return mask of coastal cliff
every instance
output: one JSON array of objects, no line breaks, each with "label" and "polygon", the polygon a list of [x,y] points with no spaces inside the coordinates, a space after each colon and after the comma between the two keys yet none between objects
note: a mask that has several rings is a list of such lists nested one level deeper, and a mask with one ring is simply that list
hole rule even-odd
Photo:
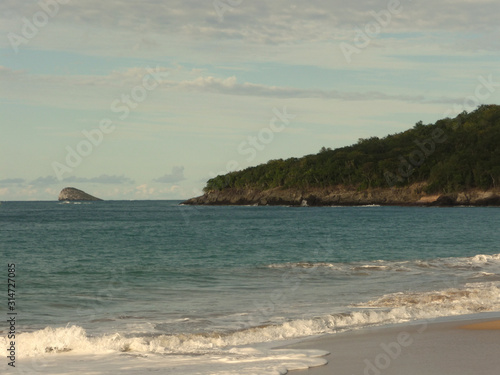
[{"label": "coastal cliff", "polygon": [[475,190],[464,192],[448,194],[437,194],[429,195],[424,192],[425,184],[416,184],[408,187],[383,189],[377,188],[360,191],[343,187],[319,188],[306,190],[296,189],[282,189],[278,188],[265,190],[250,190],[226,189],[219,191],[210,191],[199,197],[189,199],[182,204],[191,205],[275,205],[298,206],[344,206],[377,205],[422,206],[450,206],[463,205],[486,206],[500,206],[500,190],[491,190],[487,191]]},{"label": "coastal cliff", "polygon": [[103,199],[100,199],[84,192],[84,191],[71,187],[65,187],[60,193],[58,199],[60,201],[100,201]]}]

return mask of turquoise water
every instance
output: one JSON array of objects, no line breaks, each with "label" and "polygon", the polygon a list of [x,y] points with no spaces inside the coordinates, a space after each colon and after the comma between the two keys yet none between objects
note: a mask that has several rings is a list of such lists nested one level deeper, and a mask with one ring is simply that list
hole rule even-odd
[{"label": "turquoise water", "polygon": [[[366,325],[478,312],[500,310],[499,292],[500,268],[500,210],[495,208],[329,207],[202,207],[182,206],[176,201],[111,201],[68,204],[57,202],[4,202],[0,207],[0,251],[2,264],[16,263],[18,330],[27,334],[38,332],[46,327],[67,329],[72,326],[81,328],[87,338],[120,335],[121,340],[137,340],[148,345],[161,338],[161,351],[172,354],[205,354],[231,347],[359,328]],[[32,343],[26,356],[37,356],[50,339],[34,344],[38,339],[26,336]],[[60,350],[78,352],[78,345],[66,342]],[[2,315],[7,306],[4,302],[0,307]],[[137,352],[150,352],[142,347]]]}]

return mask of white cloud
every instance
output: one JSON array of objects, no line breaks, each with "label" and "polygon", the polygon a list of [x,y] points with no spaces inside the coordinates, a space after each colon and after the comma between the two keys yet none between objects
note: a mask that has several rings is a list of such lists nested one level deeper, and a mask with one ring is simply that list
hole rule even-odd
[{"label": "white cloud", "polygon": [[[337,90],[323,90],[311,88],[299,88],[267,85],[248,82],[239,83],[235,76],[220,78],[212,76],[200,76],[194,79],[181,81],[169,80],[164,80],[161,85],[164,89],[173,90],[194,91],[227,95],[284,98],[306,98],[329,99],[345,101],[376,100],[391,100],[411,102],[455,103],[459,98],[439,96],[435,97],[420,95],[398,94],[391,94],[378,91],[360,92],[353,91],[349,92]],[[46,86],[51,85],[52,90],[56,90],[55,86],[59,86],[60,95],[65,96],[64,87],[87,86],[93,90],[98,87],[108,88],[113,87],[135,87],[148,72],[148,68],[133,67],[120,71],[113,71],[109,75],[97,76],[49,76],[33,75],[25,73],[16,75],[21,82],[32,88],[37,85]],[[163,67],[158,70],[165,73],[171,70]],[[4,96],[12,95],[12,91],[5,91]],[[103,102],[108,106],[109,102]],[[131,90],[124,90],[128,93]],[[26,90],[31,89],[26,86]]]},{"label": "white cloud", "polygon": [[440,103],[455,103],[459,98],[443,97],[432,97],[420,95],[396,94],[390,94],[376,91],[364,92],[346,92],[334,90],[306,89],[287,87],[270,86],[261,84],[255,84],[247,82],[243,83],[238,83],[236,77],[224,78],[206,77],[198,77],[197,79],[189,81],[183,81],[178,83],[171,81],[164,83],[172,87],[176,87],[180,89],[231,95],[255,96],[264,97],[287,98],[307,98],[330,99],[346,101],[386,100],[425,103],[425,102]]}]

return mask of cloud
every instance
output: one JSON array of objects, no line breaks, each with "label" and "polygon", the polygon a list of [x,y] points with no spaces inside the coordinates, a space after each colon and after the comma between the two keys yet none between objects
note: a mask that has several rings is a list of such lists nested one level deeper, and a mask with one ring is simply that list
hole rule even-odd
[{"label": "cloud", "polygon": [[64,182],[79,183],[87,183],[108,184],[133,184],[134,180],[127,177],[123,175],[120,176],[103,174],[99,176],[91,178],[69,177],[63,180]]},{"label": "cloud", "polygon": [[135,188],[135,194],[136,196],[140,196],[144,198],[146,198],[154,194],[156,190],[155,188],[151,187],[150,187],[146,184],[141,184]]},{"label": "cloud", "polygon": [[[123,175],[120,176],[103,174],[99,176],[91,178],[71,176],[63,179],[62,183],[85,183],[106,184],[131,184],[135,181]],[[32,186],[37,186],[60,185],[61,183],[56,177],[52,176],[48,176],[44,177],[39,177],[28,184]]]},{"label": "cloud", "polygon": [[39,177],[28,184],[31,186],[45,186],[49,185],[60,184],[60,182],[56,177],[52,176],[48,176],[44,177]]},{"label": "cloud", "polygon": [[150,66],[134,67],[129,67],[110,71],[107,75],[42,75],[32,74],[28,71],[14,70],[4,66],[0,66],[0,77],[7,79],[15,80],[20,83],[24,82],[31,85],[35,83],[47,85],[62,85],[98,87],[110,87],[114,88],[126,86],[133,86],[142,84],[144,77],[149,76],[153,73],[159,76],[160,79],[164,79],[173,69],[151,64]]},{"label": "cloud", "polygon": [[0,78],[4,81],[8,81],[6,82],[13,81],[17,81],[23,78],[26,74],[26,72],[21,70],[15,70],[5,66],[0,65]]},{"label": "cloud", "polygon": [[171,174],[166,174],[163,176],[153,180],[156,182],[165,183],[176,183],[182,181],[186,179],[184,176],[184,167],[182,166],[173,166]]},{"label": "cloud", "polygon": [[[208,40],[230,40],[266,44],[324,41],[330,41],[346,30],[352,30],[356,25],[361,26],[373,20],[373,12],[378,13],[388,10],[388,0],[359,0],[347,3],[343,0],[318,0],[310,3],[300,0],[245,0],[238,5],[225,7],[222,21],[212,1],[186,0],[148,0],[137,2],[118,0],[104,2],[96,0],[87,0],[83,2],[74,1],[61,5],[58,14],[50,19],[49,28],[65,27],[69,31],[73,28],[80,30],[89,30],[83,48],[87,44],[100,45],[102,39],[115,37],[126,40],[125,35],[134,35],[133,44],[127,47],[133,50],[135,42],[146,48],[155,49],[156,40],[162,37],[204,42]],[[417,2],[401,1],[401,12],[392,17],[388,26],[391,30],[398,32],[411,30],[432,31],[497,31],[498,4],[496,0],[421,0]],[[20,30],[22,17],[30,18],[41,9],[35,1],[3,0],[0,4],[0,25],[5,24],[0,30],[6,33]],[[67,32],[63,37],[74,37],[71,32]]]},{"label": "cloud", "polygon": [[255,96],[262,97],[285,98],[306,98],[329,99],[348,101],[391,100],[419,103],[443,103],[447,104],[456,102],[464,99],[447,97],[442,96],[433,98],[421,95],[389,94],[377,91],[361,92],[349,92],[334,90],[328,90],[271,86],[246,82],[244,83],[238,83],[235,75],[226,79],[209,76],[207,77],[199,77],[193,80],[176,83],[172,81],[164,83],[167,85],[174,86],[181,89],[230,95]]},{"label": "cloud", "polygon": [[[200,76],[194,79],[177,81],[164,79],[159,87],[168,90],[194,91],[204,93],[213,93],[225,95],[263,97],[286,99],[296,98],[301,99],[309,98],[316,99],[351,101],[384,100],[392,100],[416,103],[434,103],[449,104],[464,100],[460,97],[448,97],[440,96],[432,97],[428,95],[389,94],[381,91],[370,91],[366,92],[354,91],[326,90],[311,88],[301,88],[281,86],[273,86],[248,82],[239,83],[236,76],[222,78],[211,76]],[[79,86],[100,87],[117,87],[125,85],[133,86],[140,82],[142,77],[150,73],[148,68],[132,67],[118,71],[113,71],[107,75],[98,76],[72,75],[74,76],[34,75],[23,72],[9,77],[18,77],[17,81],[21,84],[26,84],[32,87],[37,83],[46,88],[49,84],[53,87],[59,86],[63,90],[68,87]],[[162,67],[156,67],[152,69],[164,75],[173,69]],[[9,93],[5,92],[6,98]]]},{"label": "cloud", "polygon": [[7,178],[9,179],[4,179],[0,180],[0,184],[21,184],[25,183],[25,180],[20,178]]}]

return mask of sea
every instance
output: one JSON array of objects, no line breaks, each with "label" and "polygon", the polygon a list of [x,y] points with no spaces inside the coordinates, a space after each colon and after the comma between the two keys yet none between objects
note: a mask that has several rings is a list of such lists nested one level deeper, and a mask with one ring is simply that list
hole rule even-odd
[{"label": "sea", "polygon": [[285,345],[312,337],[360,330],[370,327],[457,317],[462,315],[500,312],[500,209],[484,207],[379,207],[184,206],[180,201],[138,201],[46,202],[3,202],[0,206],[0,271],[4,286],[0,299],[0,374],[148,374],[277,375],[326,363],[323,351],[287,349]]}]

